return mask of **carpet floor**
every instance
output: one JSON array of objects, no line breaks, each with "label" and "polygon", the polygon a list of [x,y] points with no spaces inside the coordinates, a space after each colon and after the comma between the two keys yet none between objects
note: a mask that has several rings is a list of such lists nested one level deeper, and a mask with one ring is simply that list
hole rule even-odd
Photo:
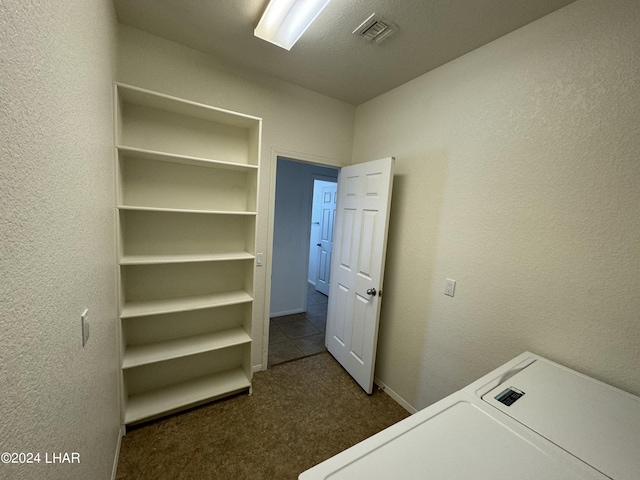
[{"label": "carpet floor", "polygon": [[254,374],[252,395],[243,394],[215,402],[130,429],[122,442],[116,478],[120,480],[170,479],[275,480],[294,480],[303,471],[408,416],[408,412],[382,391],[377,389],[369,397],[328,353],[321,354],[274,366],[265,371]]}]

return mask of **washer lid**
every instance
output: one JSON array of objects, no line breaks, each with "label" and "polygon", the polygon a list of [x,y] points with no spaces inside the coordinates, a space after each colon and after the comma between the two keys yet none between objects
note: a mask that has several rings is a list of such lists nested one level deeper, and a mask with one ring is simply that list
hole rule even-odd
[{"label": "washer lid", "polygon": [[[351,480],[355,479],[450,480],[472,479],[567,480],[603,479],[604,477],[583,463],[569,457],[550,445],[542,446],[526,438],[508,425],[514,421],[502,422],[458,395],[457,399],[450,397],[419,412],[301,474],[299,480]],[[524,429],[530,438],[536,438]]]},{"label": "washer lid", "polygon": [[483,400],[611,478],[617,480],[637,480],[640,469],[640,398],[553,363],[540,358],[481,397]]}]

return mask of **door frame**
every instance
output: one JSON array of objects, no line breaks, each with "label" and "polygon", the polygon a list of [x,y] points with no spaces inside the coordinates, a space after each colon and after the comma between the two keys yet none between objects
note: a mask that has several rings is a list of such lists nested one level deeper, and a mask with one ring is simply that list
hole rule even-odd
[{"label": "door frame", "polygon": [[[270,322],[271,278],[272,272],[273,250],[275,203],[276,179],[278,158],[286,159],[339,169],[349,165],[346,161],[300,152],[276,148],[272,148],[269,157],[270,172],[269,187],[269,202],[267,212],[267,239],[265,255],[265,288],[263,300],[262,321],[261,370],[266,370],[268,365],[269,328]],[[259,308],[256,308],[256,315],[254,319],[256,323],[256,329],[261,322],[258,320]],[[310,224],[308,228],[310,233]]]}]

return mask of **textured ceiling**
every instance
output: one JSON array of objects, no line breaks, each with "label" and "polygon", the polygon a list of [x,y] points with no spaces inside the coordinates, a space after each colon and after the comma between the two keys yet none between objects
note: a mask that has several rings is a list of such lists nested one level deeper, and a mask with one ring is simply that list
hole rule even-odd
[{"label": "textured ceiling", "polygon": [[[264,0],[114,0],[119,22],[210,54],[222,61],[258,71],[355,105],[360,104],[568,4],[574,0],[332,0],[290,52],[252,36],[253,31],[268,2]],[[393,36],[377,45],[351,33],[373,12],[397,24],[400,29]]]}]

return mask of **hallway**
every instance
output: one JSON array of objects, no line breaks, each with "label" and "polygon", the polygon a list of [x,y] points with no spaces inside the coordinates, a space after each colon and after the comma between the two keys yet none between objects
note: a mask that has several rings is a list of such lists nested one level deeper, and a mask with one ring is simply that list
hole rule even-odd
[{"label": "hallway", "polygon": [[270,324],[268,364],[270,366],[305,357],[326,351],[324,342],[326,327],[328,297],[316,291],[310,283],[308,289],[306,311],[302,313],[271,318]]}]

